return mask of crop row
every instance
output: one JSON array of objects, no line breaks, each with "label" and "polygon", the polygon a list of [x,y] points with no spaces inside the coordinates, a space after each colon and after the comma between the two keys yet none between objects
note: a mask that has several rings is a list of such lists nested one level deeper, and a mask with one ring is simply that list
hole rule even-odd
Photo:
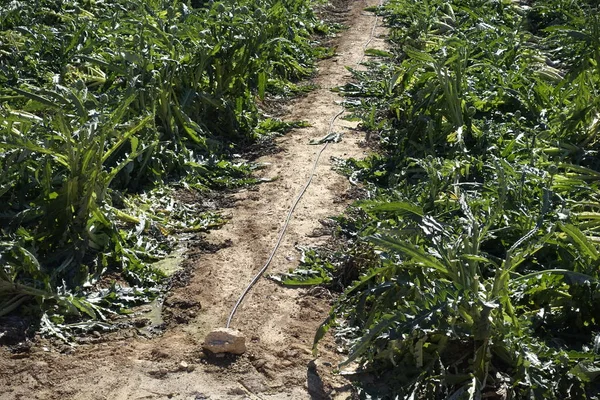
[{"label": "crop row", "polygon": [[336,326],[338,338],[350,344],[346,365],[358,360],[362,370],[380,378],[361,383],[363,396],[414,399],[598,398],[600,304],[599,288],[600,166],[598,159],[600,124],[600,16],[597,3],[556,0],[525,2],[469,0],[391,0],[379,10],[390,28],[390,51],[369,51],[378,56],[367,71],[353,71],[357,81],[339,89],[381,151],[365,160],[350,160],[344,167],[354,181],[363,181],[370,198],[354,205],[340,220],[340,234],[353,240],[350,250],[309,260],[310,272],[286,278],[290,284],[320,281],[345,288],[317,335],[317,342],[331,326]]},{"label": "crop row", "polygon": [[[219,218],[169,200],[174,190],[162,187],[163,183],[178,182],[180,186],[202,190],[235,186],[249,181],[250,166],[232,159],[233,155],[264,133],[286,129],[285,124],[263,117],[257,105],[267,92],[285,95],[298,89],[292,82],[313,72],[314,59],[325,52],[311,39],[329,28],[315,18],[309,0],[175,1],[154,0],[60,1],[43,0],[34,2],[3,2],[0,8],[0,205],[0,316],[17,311],[36,315],[47,313],[60,323],[85,318],[102,318],[112,302],[126,308],[128,300],[155,295],[151,288],[163,275],[148,265],[167,250],[164,237],[173,231],[205,229],[221,222]],[[102,290],[96,285],[108,273],[122,275],[110,289]]]}]

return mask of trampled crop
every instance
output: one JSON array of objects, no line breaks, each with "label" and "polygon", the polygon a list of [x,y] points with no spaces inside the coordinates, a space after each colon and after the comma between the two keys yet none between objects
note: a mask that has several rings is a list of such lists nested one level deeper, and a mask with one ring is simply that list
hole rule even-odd
[{"label": "trampled crop", "polygon": [[[183,1],[67,1],[3,2],[0,8],[0,199],[0,316],[16,311],[51,314],[59,322],[81,318],[102,318],[116,293],[124,290],[128,299],[153,297],[155,291],[148,289],[163,277],[148,265],[168,250],[167,234],[183,230],[201,230],[220,223],[219,217],[179,208],[177,222],[172,204],[164,217],[159,197],[170,191],[159,186],[171,182],[201,191],[248,183],[251,166],[232,160],[231,155],[266,131],[285,129],[285,124],[263,117],[256,103],[268,92],[296,88],[292,81],[311,74],[315,58],[322,53],[312,38],[328,28],[314,17],[309,1],[263,0],[213,2]],[[97,293],[95,285],[108,272],[117,272],[131,286]],[[150,205],[140,205],[129,196],[142,191]]]},{"label": "trampled crop", "polygon": [[[391,0],[379,10],[390,27],[390,52],[369,52],[379,56],[366,72],[354,71],[356,82],[339,89],[348,96],[347,102],[371,136],[378,137],[382,152],[364,160],[350,160],[344,168],[370,190],[369,200],[359,202],[340,220],[341,234],[358,240],[350,251],[361,258],[359,277],[347,286],[317,335],[317,342],[330,327],[338,325],[338,337],[351,343],[346,363],[359,362],[363,371],[381,376],[376,383],[362,383],[364,397],[418,399],[598,398],[600,319],[598,226],[599,200],[600,22],[597,2],[526,2],[465,0],[443,1]],[[349,259],[311,255],[309,268],[285,278],[287,283],[337,282]]]}]

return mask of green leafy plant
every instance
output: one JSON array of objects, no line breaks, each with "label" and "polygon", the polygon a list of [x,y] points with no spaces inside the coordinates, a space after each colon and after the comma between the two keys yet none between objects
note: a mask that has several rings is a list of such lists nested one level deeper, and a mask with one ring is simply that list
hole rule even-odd
[{"label": "green leafy plant", "polygon": [[[596,161],[597,77],[597,4],[556,1],[532,4],[530,8],[511,2],[394,0],[377,9],[390,27],[390,49],[366,71],[352,71],[356,81],[338,89],[348,97],[346,103],[368,132],[378,132],[380,153],[364,160],[346,160],[342,170],[368,190],[370,199],[355,204],[340,220],[340,237],[377,254],[345,288],[316,335],[314,348],[329,329],[336,326],[336,337],[348,345],[348,354],[342,366],[358,365],[354,373],[363,398],[448,399],[475,398],[598,398],[597,378],[598,264],[597,212],[598,166]],[[332,257],[311,268],[330,271],[341,259]],[[375,375],[377,379],[360,379],[363,373]],[[335,269],[327,280],[336,281]]]},{"label": "green leafy plant", "polygon": [[[257,183],[250,175],[255,166],[238,158],[244,146],[275,132],[281,133],[292,126],[263,116],[260,105],[271,89],[294,88],[298,80],[312,74],[315,59],[324,53],[315,40],[328,28],[314,17],[310,1],[256,0],[211,2],[180,1],[43,1],[35,2],[10,2],[0,5],[0,200],[6,206],[0,215],[0,241],[7,244],[0,252],[1,292],[0,314],[25,310],[35,304],[49,333],[52,322],[66,329],[81,318],[101,318],[100,308],[121,312],[129,302],[123,298],[152,299],[165,276],[151,265],[172,248],[171,234],[209,229],[224,223],[213,211],[197,212],[174,200],[172,186],[203,192]],[[110,273],[123,279],[102,294],[98,284]],[[160,199],[160,190],[171,197]],[[63,320],[60,313],[69,313],[69,318]]]}]

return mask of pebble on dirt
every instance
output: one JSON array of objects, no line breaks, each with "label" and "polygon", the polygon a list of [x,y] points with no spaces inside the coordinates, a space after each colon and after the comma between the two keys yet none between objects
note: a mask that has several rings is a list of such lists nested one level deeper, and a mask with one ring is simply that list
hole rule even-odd
[{"label": "pebble on dirt", "polygon": [[228,328],[218,328],[208,334],[203,345],[203,348],[217,354],[221,353],[242,354],[246,351],[245,336],[240,332],[236,330]]}]

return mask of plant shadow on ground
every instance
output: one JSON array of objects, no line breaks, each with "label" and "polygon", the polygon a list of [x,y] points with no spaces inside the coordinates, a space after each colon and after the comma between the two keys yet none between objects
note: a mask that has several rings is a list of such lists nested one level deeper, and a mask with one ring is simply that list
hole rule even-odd
[{"label": "plant shadow on ground", "polygon": [[28,342],[34,336],[34,332],[39,328],[39,317],[35,319],[35,316],[26,317],[16,316],[6,316],[0,318],[0,346],[6,346],[13,353],[17,353],[26,352],[30,346]]},{"label": "plant shadow on ground", "polygon": [[311,360],[308,365],[307,370],[307,381],[308,391],[312,399],[316,400],[328,398],[323,381],[319,374],[314,360]]}]

